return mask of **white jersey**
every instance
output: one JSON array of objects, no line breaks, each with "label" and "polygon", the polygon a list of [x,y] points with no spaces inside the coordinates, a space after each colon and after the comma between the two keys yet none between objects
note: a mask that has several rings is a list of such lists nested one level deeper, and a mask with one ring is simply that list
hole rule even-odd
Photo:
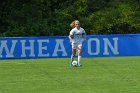
[{"label": "white jersey", "polygon": [[80,27],[78,30],[76,27],[74,28],[70,31],[70,35],[72,35],[72,39],[73,38],[75,42],[79,42],[83,41],[83,37],[82,36],[85,32],[86,31],[82,28]]}]

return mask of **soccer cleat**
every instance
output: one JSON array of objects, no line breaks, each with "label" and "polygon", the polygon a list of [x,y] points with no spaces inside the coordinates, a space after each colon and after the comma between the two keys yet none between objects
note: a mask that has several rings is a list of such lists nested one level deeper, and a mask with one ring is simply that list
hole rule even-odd
[{"label": "soccer cleat", "polygon": [[82,65],[79,63],[77,63],[77,66],[80,67]]},{"label": "soccer cleat", "polygon": [[70,61],[70,66],[72,66],[72,61]]}]

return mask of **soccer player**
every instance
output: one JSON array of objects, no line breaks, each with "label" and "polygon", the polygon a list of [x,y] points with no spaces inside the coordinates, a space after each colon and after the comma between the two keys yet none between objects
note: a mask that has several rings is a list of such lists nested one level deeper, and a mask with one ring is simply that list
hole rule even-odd
[{"label": "soccer player", "polygon": [[[71,42],[72,46],[72,53],[71,57],[70,66],[72,66],[72,62],[74,59],[74,57],[76,53],[76,48],[78,51],[78,61],[77,66],[81,66],[80,62],[81,58],[82,46],[83,41],[86,41],[86,34],[85,30],[81,27],[80,26],[80,22],[77,20],[73,21],[70,25],[72,28],[72,30],[70,32],[69,36],[68,36]],[[84,38],[83,36],[84,34]]]}]

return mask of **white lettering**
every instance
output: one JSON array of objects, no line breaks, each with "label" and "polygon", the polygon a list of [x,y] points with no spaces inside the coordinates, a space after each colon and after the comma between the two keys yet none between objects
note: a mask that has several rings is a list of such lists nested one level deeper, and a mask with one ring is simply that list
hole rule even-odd
[{"label": "white lettering", "polygon": [[26,46],[25,43],[28,41],[24,40],[19,41],[21,42],[22,46],[22,52],[21,57],[26,57],[27,56],[25,52],[27,51],[25,50],[30,50],[30,55],[28,56],[33,57],[35,56],[34,51],[34,40],[29,40],[30,46]]},{"label": "white lettering", "polygon": [[103,55],[109,55],[109,51],[108,48],[110,48],[114,55],[115,53],[115,55],[119,54],[118,49],[118,38],[113,38],[114,42],[114,45],[111,45],[111,42],[107,39],[109,38],[103,38],[104,42],[104,51]]},{"label": "white lettering", "polygon": [[17,40],[12,40],[12,45],[10,51],[8,48],[7,44],[7,40],[2,40],[4,41],[0,41],[1,44],[0,49],[0,57],[2,57],[2,53],[5,49],[6,55],[6,57],[14,57],[14,53],[13,55],[15,47],[15,46],[17,42]]},{"label": "white lettering", "polygon": [[43,54],[43,50],[47,50],[47,46],[44,46],[43,48],[42,43],[49,43],[49,40],[38,40],[39,46],[39,52],[38,56],[41,57],[49,56],[49,53],[45,54]]},{"label": "white lettering", "polygon": [[[58,56],[57,52],[59,51],[60,53],[62,50],[62,53],[63,51],[62,56],[67,56],[67,55],[63,42],[65,40],[60,39],[56,39],[56,45],[53,53],[52,56]],[[60,49],[59,47],[60,45]]]},{"label": "white lettering", "polygon": [[[98,55],[100,52],[100,43],[98,39],[96,38],[90,38],[88,41],[88,54],[91,55]],[[96,42],[96,51],[94,52],[92,52],[92,47],[91,42]]]}]

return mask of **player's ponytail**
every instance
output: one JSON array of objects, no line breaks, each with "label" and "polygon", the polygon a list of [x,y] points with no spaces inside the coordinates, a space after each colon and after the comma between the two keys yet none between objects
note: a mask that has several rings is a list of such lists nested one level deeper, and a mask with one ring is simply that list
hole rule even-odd
[{"label": "player's ponytail", "polygon": [[75,26],[75,21],[73,21],[70,25],[70,27],[74,28]]}]

